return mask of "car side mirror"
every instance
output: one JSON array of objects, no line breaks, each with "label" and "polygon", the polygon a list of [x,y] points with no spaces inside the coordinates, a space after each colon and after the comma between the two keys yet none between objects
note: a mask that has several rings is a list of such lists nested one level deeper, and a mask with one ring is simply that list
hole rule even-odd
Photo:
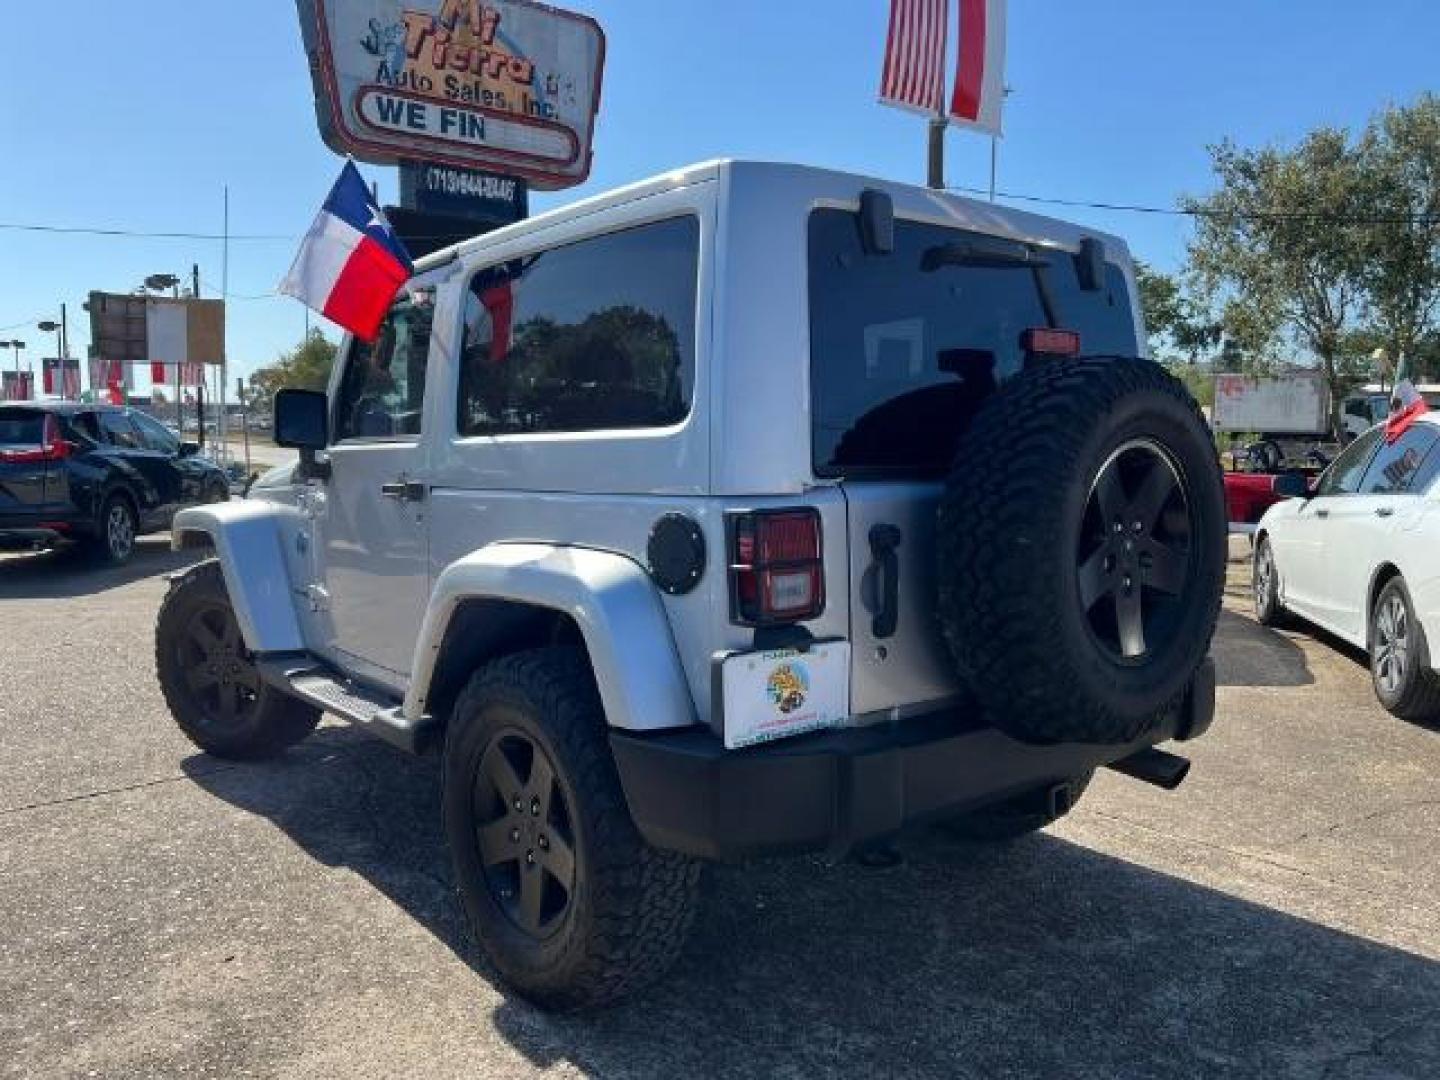
[{"label": "car side mirror", "polygon": [[277,391],[273,404],[274,442],[280,447],[296,449],[300,452],[300,465],[296,478],[303,480],[313,477],[324,479],[328,474],[328,467],[316,461],[316,452],[328,446],[328,401],[325,393],[317,391],[287,388]]},{"label": "car side mirror", "polygon": [[1303,473],[1293,472],[1287,472],[1275,476],[1272,481],[1272,493],[1283,498],[1309,498],[1311,494],[1309,482]]},{"label": "car side mirror", "polygon": [[183,441],[179,443],[178,452],[178,456],[182,457],[189,457],[194,456],[200,452],[200,444],[190,441]]},{"label": "car side mirror", "polygon": [[274,440],[277,446],[291,449],[317,451],[328,446],[328,402],[324,392],[296,389],[280,389],[274,398]]}]

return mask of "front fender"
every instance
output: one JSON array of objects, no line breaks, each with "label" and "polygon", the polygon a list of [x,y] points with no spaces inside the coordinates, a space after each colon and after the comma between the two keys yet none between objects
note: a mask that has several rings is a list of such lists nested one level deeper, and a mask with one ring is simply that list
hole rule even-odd
[{"label": "front fender", "polygon": [[298,652],[306,648],[294,606],[292,585],[286,563],[283,538],[297,530],[284,520],[287,516],[299,517],[296,508],[273,502],[242,500],[189,507],[176,513],[172,528],[172,546],[177,550],[185,546],[187,538],[199,533],[209,537],[216,550],[229,596],[246,646],[255,653]]},{"label": "front fender", "polygon": [[428,691],[451,618],[459,604],[471,599],[499,599],[546,608],[569,615],[578,625],[590,659],[608,722],[613,727],[635,730],[654,730],[692,725],[697,719],[663,605],[649,576],[635,561],[613,552],[533,543],[498,543],[484,547],[452,563],[438,576],[417,644],[411,684],[403,707],[406,716],[415,720],[424,714]]}]

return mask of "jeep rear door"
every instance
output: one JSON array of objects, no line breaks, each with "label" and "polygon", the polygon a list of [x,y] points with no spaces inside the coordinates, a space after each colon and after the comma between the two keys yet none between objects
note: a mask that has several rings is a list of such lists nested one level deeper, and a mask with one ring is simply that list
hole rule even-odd
[{"label": "jeep rear door", "polygon": [[[937,702],[960,691],[935,618],[934,524],[938,502],[961,435],[990,394],[1027,363],[1047,362],[1022,348],[1026,330],[1062,327],[1079,332],[1083,353],[1137,355],[1137,340],[1128,282],[1120,267],[1108,262],[1099,290],[1081,290],[1076,255],[1009,244],[1010,255],[987,253],[994,239],[944,226],[897,219],[893,254],[866,253],[854,212],[820,208],[811,214],[809,232],[812,452],[815,477],[837,481],[847,500],[850,628],[853,649],[851,709],[860,714]],[[996,469],[1005,469],[1006,446],[979,447]]]}]

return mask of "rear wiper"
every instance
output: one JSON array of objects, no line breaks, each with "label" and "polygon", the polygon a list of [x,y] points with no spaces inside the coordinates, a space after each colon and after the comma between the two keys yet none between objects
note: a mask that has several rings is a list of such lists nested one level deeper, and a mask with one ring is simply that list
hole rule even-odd
[{"label": "rear wiper", "polygon": [[923,272],[933,272],[944,267],[956,267],[998,269],[1012,268],[1021,269],[1045,268],[1051,265],[1049,260],[1037,255],[1025,244],[1002,242],[989,243],[960,242],[933,246],[926,249],[922,255],[921,268]]}]

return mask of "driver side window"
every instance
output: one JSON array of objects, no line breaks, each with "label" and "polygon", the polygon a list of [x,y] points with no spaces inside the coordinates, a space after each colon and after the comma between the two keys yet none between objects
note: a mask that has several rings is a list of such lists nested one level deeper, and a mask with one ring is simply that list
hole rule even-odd
[{"label": "driver side window", "polygon": [[1376,427],[1355,439],[1335,460],[1323,476],[1316,492],[1319,497],[1352,494],[1357,491],[1368,464],[1383,434],[1383,427]]},{"label": "driver side window", "polygon": [[352,339],[337,403],[335,422],[337,441],[401,438],[420,435],[428,356],[433,316],[433,291],[412,292],[393,306],[373,343]]}]

